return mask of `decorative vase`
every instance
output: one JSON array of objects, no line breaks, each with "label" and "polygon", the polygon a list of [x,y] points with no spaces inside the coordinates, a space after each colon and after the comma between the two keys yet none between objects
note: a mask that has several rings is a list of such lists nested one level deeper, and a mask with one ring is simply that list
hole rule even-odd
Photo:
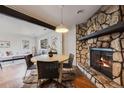
[{"label": "decorative vase", "polygon": [[51,51],[48,53],[50,58],[51,56],[52,58],[53,54],[52,51]]}]

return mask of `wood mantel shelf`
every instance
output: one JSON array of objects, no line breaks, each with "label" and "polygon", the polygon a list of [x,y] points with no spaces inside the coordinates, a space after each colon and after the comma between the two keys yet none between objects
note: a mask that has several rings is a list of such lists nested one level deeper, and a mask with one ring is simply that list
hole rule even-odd
[{"label": "wood mantel shelf", "polygon": [[86,40],[97,37],[109,34],[117,32],[123,32],[124,30],[124,22],[119,22],[119,23],[109,27],[97,32],[90,34],[86,36],[81,37],[79,40],[81,41],[82,40]]}]

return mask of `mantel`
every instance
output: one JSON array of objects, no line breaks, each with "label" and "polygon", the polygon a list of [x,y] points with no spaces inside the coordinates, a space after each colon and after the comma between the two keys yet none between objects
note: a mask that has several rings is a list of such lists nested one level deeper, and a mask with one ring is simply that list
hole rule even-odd
[{"label": "mantel", "polygon": [[109,34],[119,32],[123,32],[124,30],[124,22],[119,22],[119,23],[104,29],[100,31],[95,32],[86,36],[81,37],[79,40],[86,40],[97,37]]}]

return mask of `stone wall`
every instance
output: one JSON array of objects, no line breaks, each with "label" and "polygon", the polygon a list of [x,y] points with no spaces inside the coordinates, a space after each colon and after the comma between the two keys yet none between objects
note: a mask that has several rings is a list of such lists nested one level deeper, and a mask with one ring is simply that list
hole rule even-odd
[{"label": "stone wall", "polygon": [[98,10],[86,23],[82,23],[77,25],[76,36],[76,59],[77,63],[78,63],[84,66],[89,66],[90,62],[89,55],[89,48],[93,47],[104,48],[112,48],[116,51],[113,54],[113,59],[112,72],[114,77],[113,81],[121,85],[124,85],[124,75],[122,71],[123,64],[123,54],[122,56],[124,49],[124,32],[122,33],[119,32],[102,36],[95,38],[89,39],[85,41],[79,41],[79,38],[82,36],[88,35],[95,32],[99,31],[105,28],[107,28],[124,20],[124,6],[120,6],[116,5],[114,6],[102,6],[101,9]]}]

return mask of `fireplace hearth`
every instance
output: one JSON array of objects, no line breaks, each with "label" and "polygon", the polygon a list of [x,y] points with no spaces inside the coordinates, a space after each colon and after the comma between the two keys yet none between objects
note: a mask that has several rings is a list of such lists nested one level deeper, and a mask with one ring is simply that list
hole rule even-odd
[{"label": "fireplace hearth", "polygon": [[114,51],[112,49],[108,48],[91,48],[90,51],[90,66],[96,70],[103,74],[111,79],[113,79],[112,70],[112,66],[113,58],[112,60],[113,53]]}]

